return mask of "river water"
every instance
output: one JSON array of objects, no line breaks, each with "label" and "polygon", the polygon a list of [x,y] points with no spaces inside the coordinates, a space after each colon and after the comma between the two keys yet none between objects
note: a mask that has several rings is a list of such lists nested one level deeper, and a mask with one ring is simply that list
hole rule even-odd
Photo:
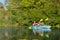
[{"label": "river water", "polygon": [[34,39],[39,40],[60,40],[60,29],[55,29],[57,28],[53,29],[49,34],[48,32],[49,38],[45,37],[46,36],[41,37],[40,35],[34,35],[32,31],[33,30],[26,29],[28,28],[18,27],[19,28],[13,27],[0,27],[0,40],[16,40],[21,39],[32,40],[36,40]]}]

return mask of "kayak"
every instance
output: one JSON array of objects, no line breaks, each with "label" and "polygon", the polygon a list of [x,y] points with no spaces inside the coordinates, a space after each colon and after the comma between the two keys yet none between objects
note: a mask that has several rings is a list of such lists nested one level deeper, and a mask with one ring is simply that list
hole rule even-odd
[{"label": "kayak", "polygon": [[49,25],[43,25],[41,26],[32,26],[32,29],[36,31],[37,30],[41,31],[42,32],[50,32],[52,30],[50,28],[52,27]]}]

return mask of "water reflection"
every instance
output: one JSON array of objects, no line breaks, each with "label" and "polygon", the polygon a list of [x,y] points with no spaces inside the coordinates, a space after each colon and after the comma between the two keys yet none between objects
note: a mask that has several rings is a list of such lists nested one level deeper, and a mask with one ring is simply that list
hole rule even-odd
[{"label": "water reflection", "polygon": [[33,30],[29,30],[23,27],[19,27],[18,29],[14,27],[0,27],[0,40],[8,40],[12,39],[10,40],[22,39],[26,39],[27,37],[28,40],[33,39],[46,40],[58,40],[60,36],[60,29],[53,29],[49,34],[49,38],[47,38],[44,36],[42,37],[38,35],[34,35],[32,31]]}]

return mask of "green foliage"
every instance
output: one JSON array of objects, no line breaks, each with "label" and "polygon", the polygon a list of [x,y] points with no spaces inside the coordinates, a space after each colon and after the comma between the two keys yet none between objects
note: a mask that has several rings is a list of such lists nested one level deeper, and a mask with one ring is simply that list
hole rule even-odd
[{"label": "green foliage", "polygon": [[20,2],[20,6],[25,7],[27,7],[33,5],[34,1],[35,0],[23,0]]},{"label": "green foliage", "polygon": [[[57,0],[57,2],[52,0],[10,0],[11,3],[8,7],[9,10],[8,11],[4,11],[2,8],[2,11],[0,13],[0,19],[1,23],[0,21],[0,26],[6,26],[4,25],[9,26],[28,26],[32,25],[32,22],[35,21],[39,21],[40,19],[44,19],[48,17],[49,19],[47,23],[46,21],[47,24],[54,25],[60,25],[59,21],[60,23],[60,4]],[[57,19],[58,19],[58,20],[57,21]]]}]

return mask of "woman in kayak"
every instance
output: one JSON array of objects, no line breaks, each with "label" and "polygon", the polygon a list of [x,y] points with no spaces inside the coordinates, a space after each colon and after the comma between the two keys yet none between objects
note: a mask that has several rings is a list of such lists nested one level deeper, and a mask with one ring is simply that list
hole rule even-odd
[{"label": "woman in kayak", "polygon": [[[40,25],[41,26],[45,24],[42,22],[38,22],[38,23],[34,21],[33,23],[32,30],[33,28],[33,32],[36,36],[36,33],[42,33],[40,31],[41,29]],[[38,30],[39,28],[40,30]]]},{"label": "woman in kayak", "polygon": [[38,23],[34,21],[32,26],[33,32],[36,36],[37,29],[37,25]]}]

